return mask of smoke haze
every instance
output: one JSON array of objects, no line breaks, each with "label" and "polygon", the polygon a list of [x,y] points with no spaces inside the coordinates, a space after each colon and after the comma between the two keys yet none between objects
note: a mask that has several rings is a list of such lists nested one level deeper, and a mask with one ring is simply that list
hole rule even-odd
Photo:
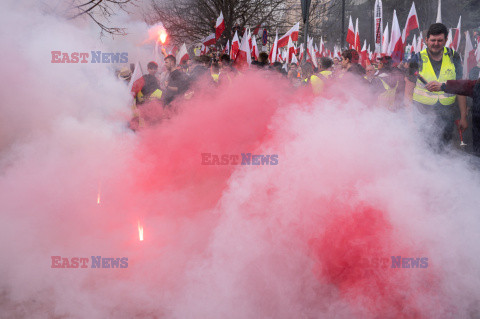
[{"label": "smoke haze", "polygon": [[[440,155],[429,150],[405,115],[371,107],[353,84],[347,93],[344,84],[333,88],[329,97],[315,98],[306,92],[294,94],[287,82],[253,72],[242,75],[215,91],[206,89],[178,105],[178,115],[134,134],[126,127],[131,115],[127,87],[116,78],[110,64],[51,64],[51,51],[74,52],[128,52],[129,62],[148,61],[152,50],[138,46],[148,33],[145,25],[133,21],[130,36],[117,40],[99,41],[90,25],[76,25],[10,3],[2,3],[1,23],[3,43],[0,127],[0,275],[0,306],[2,318],[402,318],[471,318],[479,316],[480,276],[479,226],[480,188],[478,169],[469,157],[455,152]],[[100,269],[86,268],[51,268],[52,256],[128,258],[128,268]],[[278,155],[278,165],[202,165],[202,153]],[[393,256],[428,259],[428,268],[391,268]],[[138,223],[144,227],[144,240],[139,242]]]}]

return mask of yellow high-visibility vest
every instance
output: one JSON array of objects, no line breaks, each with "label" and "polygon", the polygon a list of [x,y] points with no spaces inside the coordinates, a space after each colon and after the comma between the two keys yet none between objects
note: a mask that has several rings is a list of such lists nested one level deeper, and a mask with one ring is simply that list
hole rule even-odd
[{"label": "yellow high-visibility vest", "polygon": [[324,70],[326,71],[321,71],[320,74],[324,77],[328,79],[332,75],[332,71]]},{"label": "yellow high-visibility vest", "polygon": [[313,91],[314,95],[320,95],[323,89],[324,84],[322,79],[315,75],[313,75],[310,77],[310,81]]},{"label": "yellow high-visibility vest", "polygon": [[[436,81],[444,83],[448,80],[456,80],[456,71],[455,66],[448,52],[447,48],[444,48],[444,55],[443,55],[441,68],[438,79],[436,76],[435,72],[428,56],[427,48],[420,52],[423,64],[422,70],[419,73],[427,82]],[[418,79],[417,80],[413,95],[413,100],[424,105],[433,105],[439,102],[444,106],[452,105],[455,101],[456,95],[446,93],[442,91],[436,92],[431,92],[426,89],[424,84]],[[453,49],[451,53],[454,53]]]},{"label": "yellow high-visibility vest", "polygon": [[394,108],[395,97],[398,86],[398,80],[395,87],[391,88],[384,80],[379,77],[379,78],[382,83],[385,90],[385,92],[381,93],[378,97],[377,101],[380,106],[382,106],[386,107],[390,110],[393,110]]}]

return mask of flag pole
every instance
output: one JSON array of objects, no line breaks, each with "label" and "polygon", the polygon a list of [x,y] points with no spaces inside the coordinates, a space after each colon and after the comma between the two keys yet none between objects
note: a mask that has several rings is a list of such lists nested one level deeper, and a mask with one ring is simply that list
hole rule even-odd
[{"label": "flag pole", "polygon": [[307,38],[308,34],[309,18],[309,9],[311,2],[311,0],[301,0],[302,14],[305,29],[304,32],[304,51],[303,62],[306,62],[307,50]]}]

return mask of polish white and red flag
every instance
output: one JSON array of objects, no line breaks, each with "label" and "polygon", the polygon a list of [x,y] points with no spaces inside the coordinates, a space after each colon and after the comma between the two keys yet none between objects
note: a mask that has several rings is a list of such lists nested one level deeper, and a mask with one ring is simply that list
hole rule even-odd
[{"label": "polish white and red flag", "polygon": [[424,46],[423,36],[421,31],[420,30],[420,35],[418,39],[417,38],[418,43],[417,44],[417,48],[418,52],[421,52],[423,50]]},{"label": "polish white and red flag", "polygon": [[314,44],[314,51],[317,58],[321,57],[320,52],[317,46],[317,44]]},{"label": "polish white and red flag", "polygon": [[356,19],[355,34],[355,42],[354,49],[358,52],[362,51],[361,50],[361,44],[359,34],[358,18]]},{"label": "polish white and red flag", "polygon": [[468,76],[471,69],[476,66],[479,60],[477,60],[476,53],[472,43],[470,35],[468,31],[466,33],[466,41],[464,57],[464,68],[463,73],[464,79],[468,79]]},{"label": "polish white and red flag", "polygon": [[230,58],[233,60],[235,60],[239,50],[240,45],[237,31],[236,31],[232,41],[231,51],[230,54]]},{"label": "polish white and red flag", "polygon": [[207,47],[211,45],[214,45],[216,42],[215,34],[213,33],[212,33],[206,37],[202,40],[202,44]]},{"label": "polish white and red flag", "polygon": [[396,9],[394,11],[390,41],[388,52],[389,54],[392,58],[393,62],[397,63],[401,62],[403,58],[404,50],[401,33],[396,13]]},{"label": "polish white and red flag", "polygon": [[355,32],[351,16],[350,15],[349,21],[349,25],[347,33],[346,42],[352,46],[354,46],[355,42]]},{"label": "polish white and red flag", "polygon": [[307,58],[309,57],[312,62],[314,66],[314,67],[318,67],[317,59],[316,56],[313,45],[313,38],[311,38],[307,37],[308,41],[306,42],[308,43],[307,48]]},{"label": "polish white and red flag", "polygon": [[287,49],[288,54],[287,55],[287,63],[291,62],[292,60],[292,56],[295,56],[295,50],[296,50],[293,42],[290,36],[289,39]]},{"label": "polish white and red flag", "polygon": [[222,54],[230,54],[230,40],[227,40],[227,42],[222,52]]},{"label": "polish white and red flag", "polygon": [[298,65],[298,61],[295,54],[292,55],[291,63],[294,63]]},{"label": "polish white and red flag", "polygon": [[224,31],[225,29],[225,24],[223,14],[221,10],[220,15],[217,19],[215,29],[215,40],[218,40]]},{"label": "polish white and red flag", "polygon": [[367,66],[368,54],[366,40],[364,40],[364,43],[362,48],[359,53],[360,57],[360,61],[361,65],[365,68]]},{"label": "polish white and red flag", "polygon": [[383,57],[387,55],[388,55],[389,37],[389,29],[388,22],[383,33],[382,45],[380,54],[382,58]]},{"label": "polish white and red flag", "polygon": [[252,38],[251,33],[249,28],[248,27],[246,33],[247,37],[250,50],[252,50]]},{"label": "polish white and red flag", "polygon": [[186,45],[184,42],[183,44],[180,48],[180,49],[177,54],[176,57],[177,64],[181,64],[184,60],[185,61],[189,59],[189,57]]},{"label": "polish white and red flag", "polygon": [[259,52],[257,44],[256,37],[257,36],[253,35],[252,40],[252,55],[257,61],[259,57]]},{"label": "polish white and red flag", "polygon": [[450,48],[453,41],[452,38],[452,29],[449,29],[449,30],[446,42],[445,47],[449,47]]},{"label": "polish white and red flag", "polygon": [[418,18],[414,2],[412,2],[412,4],[405,26],[404,30],[403,28],[402,39],[403,43],[406,43],[406,41],[409,35],[412,30],[419,29],[419,25]]},{"label": "polish white and red flag", "polygon": [[278,31],[277,31],[275,39],[269,55],[269,59],[271,64],[272,64],[277,61],[278,48],[277,43],[278,45]]},{"label": "polish white and red flag", "polygon": [[238,68],[248,68],[251,63],[251,52],[250,47],[248,43],[248,37],[246,34],[242,39],[237,56],[236,55],[235,63]]},{"label": "polish white and red flag", "polygon": [[460,16],[457,27],[455,30],[455,33],[453,37],[452,42],[450,45],[450,48],[455,49],[453,50],[457,51],[461,40],[461,16]]},{"label": "polish white and red flag", "polygon": [[279,39],[278,40],[277,47],[280,48],[284,47],[284,46],[288,45],[288,41],[289,37],[291,37],[293,41],[298,41],[299,29],[299,22],[296,23],[292,28]]},{"label": "polish white and red flag", "polygon": [[338,48],[335,44],[333,54],[333,58],[337,57],[337,58],[341,57],[341,52],[339,48]]},{"label": "polish white and red flag", "polygon": [[321,56],[326,56],[325,44],[323,40],[323,36],[322,35],[319,45],[319,52]]}]

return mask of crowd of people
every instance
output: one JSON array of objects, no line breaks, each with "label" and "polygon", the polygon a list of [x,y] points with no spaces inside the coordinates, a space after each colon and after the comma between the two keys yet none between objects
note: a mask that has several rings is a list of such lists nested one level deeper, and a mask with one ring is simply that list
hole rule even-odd
[{"label": "crowd of people", "polygon": [[[339,81],[346,83],[352,79],[367,88],[366,103],[386,108],[395,113],[403,109],[422,115],[430,115],[434,120],[434,127],[439,131],[438,140],[432,141],[432,146],[437,149],[442,149],[451,143],[456,122],[458,131],[462,132],[469,126],[467,102],[467,96],[474,98],[471,107],[472,144],[475,155],[480,156],[480,81],[479,77],[480,63],[470,71],[469,80],[464,80],[462,62],[458,53],[445,46],[448,35],[448,29],[441,23],[436,23],[430,26],[425,39],[426,49],[411,56],[410,60],[396,61],[388,56],[382,56],[377,60],[367,64],[365,68],[360,64],[360,58],[357,50],[349,49],[342,52],[340,57],[331,58],[323,57],[318,60],[317,67],[310,61],[299,63],[270,63],[268,53],[260,52],[258,60],[252,62],[248,70],[260,70],[266,74],[289,81],[293,90],[300,88],[308,88],[315,95],[328,94],[330,85]],[[237,75],[248,71],[235,65],[228,53],[213,56],[201,55],[178,64],[174,55],[169,55],[164,58],[164,70],[159,71],[158,63],[152,62],[148,63],[147,68],[148,72],[133,83],[131,91],[136,100],[136,109],[142,109],[148,101],[154,100],[161,104],[164,110],[172,110],[175,99],[189,99],[195,92],[196,83],[206,83],[214,87],[230,82]],[[128,70],[118,75],[128,82],[133,70]],[[137,115],[131,127],[136,130],[142,122]]]}]

